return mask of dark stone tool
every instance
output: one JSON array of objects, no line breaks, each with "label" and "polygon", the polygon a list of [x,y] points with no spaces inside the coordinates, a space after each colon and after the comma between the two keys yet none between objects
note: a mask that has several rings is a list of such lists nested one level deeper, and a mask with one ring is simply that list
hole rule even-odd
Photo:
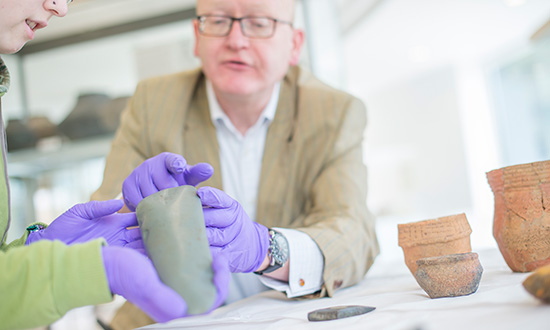
[{"label": "dark stone tool", "polygon": [[375,310],[375,307],[362,306],[354,305],[349,306],[337,306],[323,309],[319,309],[308,313],[308,321],[324,321],[345,318],[358,315],[361,315]]}]

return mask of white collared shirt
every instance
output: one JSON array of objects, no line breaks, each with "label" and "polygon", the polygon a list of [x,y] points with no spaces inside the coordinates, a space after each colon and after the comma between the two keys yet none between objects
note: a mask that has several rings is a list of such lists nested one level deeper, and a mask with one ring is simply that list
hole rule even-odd
[{"label": "white collared shirt", "polygon": [[[211,82],[207,80],[207,94],[212,122],[216,129],[219,151],[223,187],[225,192],[240,203],[250,218],[255,221],[257,201],[262,160],[267,132],[268,128],[275,116],[280,90],[280,82],[275,85],[271,98],[255,124],[243,135],[236,129],[231,121],[223,111],[217,101]],[[285,292],[289,298],[305,295],[318,291],[322,285],[322,274],[324,267],[324,259],[321,251],[315,242],[305,233],[293,229],[273,228],[280,232],[286,237],[289,244],[289,283],[283,282],[264,276],[259,276],[252,273],[243,273],[233,274],[228,297],[226,303],[241,299],[259,292],[267,290],[266,285],[270,288]]]}]

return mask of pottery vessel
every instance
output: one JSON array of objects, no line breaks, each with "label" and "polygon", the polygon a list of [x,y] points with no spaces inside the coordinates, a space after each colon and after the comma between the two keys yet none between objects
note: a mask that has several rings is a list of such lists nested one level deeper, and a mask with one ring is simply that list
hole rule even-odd
[{"label": "pottery vessel", "polygon": [[402,248],[404,253],[405,261],[412,274],[415,274],[417,266],[416,261],[422,258],[446,255],[451,254],[471,252],[470,235],[472,231],[464,213],[435,219],[398,225],[399,244]]},{"label": "pottery vessel", "polygon": [[506,262],[511,269],[516,272],[530,272],[544,265],[550,264],[550,161],[544,161],[507,167],[487,172],[487,178],[494,195],[494,208],[493,235]]},{"label": "pottery vessel", "polygon": [[415,278],[424,291],[432,298],[451,297],[467,295],[471,294],[477,291],[483,271],[477,253],[469,252],[470,253],[455,254],[433,257],[424,258],[417,260],[418,267],[415,274]]}]

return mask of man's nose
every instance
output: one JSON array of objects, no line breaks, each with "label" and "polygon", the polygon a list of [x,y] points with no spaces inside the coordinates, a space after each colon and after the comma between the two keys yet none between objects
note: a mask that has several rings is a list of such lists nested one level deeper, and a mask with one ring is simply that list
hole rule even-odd
[{"label": "man's nose", "polygon": [[67,14],[68,10],[68,2],[65,0],[46,0],[44,4],[45,9],[50,12],[54,15],[59,17],[63,17]]},{"label": "man's nose", "polygon": [[243,47],[247,45],[248,45],[249,39],[249,38],[244,35],[240,21],[233,21],[231,28],[227,37],[229,42],[230,42],[230,45],[237,47]]}]

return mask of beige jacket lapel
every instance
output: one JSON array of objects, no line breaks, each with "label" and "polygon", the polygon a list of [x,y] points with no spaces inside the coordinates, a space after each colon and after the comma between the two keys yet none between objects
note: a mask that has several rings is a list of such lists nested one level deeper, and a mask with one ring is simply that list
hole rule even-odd
[{"label": "beige jacket lapel", "polygon": [[276,222],[280,227],[282,218],[278,218],[285,212],[284,205],[279,204],[277,212],[274,212],[272,205],[269,205],[269,200],[282,201],[286,199],[280,195],[285,194],[288,187],[287,178],[289,177],[292,140],[294,129],[296,106],[296,93],[295,89],[296,75],[296,71],[291,69],[285,78],[282,83],[278,104],[275,116],[273,121],[270,125],[267,133],[258,192],[257,207],[257,221],[269,227],[275,226]]},{"label": "beige jacket lapel", "polygon": [[206,162],[212,165],[216,169],[212,178],[198,186],[211,186],[223,190],[219,156],[219,148],[215,128],[211,120],[206,93],[206,86],[204,77],[201,73],[201,77],[198,80],[196,85],[195,92],[192,99],[186,116],[183,139],[184,143],[184,155],[191,165],[200,162]]}]

